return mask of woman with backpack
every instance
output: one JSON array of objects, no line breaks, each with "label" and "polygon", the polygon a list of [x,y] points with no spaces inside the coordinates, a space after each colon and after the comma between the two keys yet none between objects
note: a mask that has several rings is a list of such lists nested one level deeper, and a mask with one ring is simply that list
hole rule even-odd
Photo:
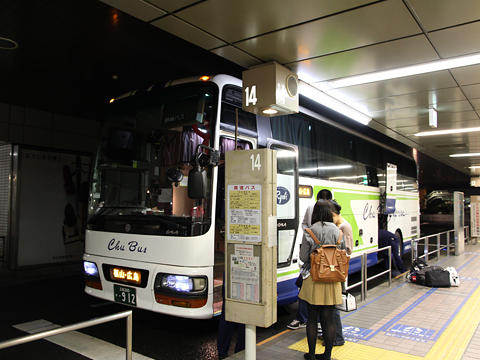
[{"label": "woman with backpack", "polygon": [[[342,303],[342,288],[340,282],[329,283],[321,282],[313,282],[310,272],[311,267],[310,260],[310,254],[321,245],[333,245],[337,243],[341,233],[337,226],[333,222],[332,209],[330,203],[324,200],[320,200],[315,204],[312,216],[312,225],[310,229],[320,242],[319,246],[310,235],[305,231],[300,252],[300,258],[304,263],[303,284],[299,293],[299,297],[307,302],[308,316],[306,329],[309,352],[304,355],[305,359],[310,360],[319,359],[330,360],[335,336],[334,306]],[[323,354],[315,355],[315,350],[317,338],[317,321],[320,315],[322,323],[322,327],[325,344],[325,351]],[[346,248],[343,237],[340,244],[341,250]]]}]

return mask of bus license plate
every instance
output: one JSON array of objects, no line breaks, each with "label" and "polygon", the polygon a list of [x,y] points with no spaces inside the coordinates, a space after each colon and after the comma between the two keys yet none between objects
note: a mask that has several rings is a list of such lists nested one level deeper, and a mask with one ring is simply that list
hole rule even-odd
[{"label": "bus license plate", "polygon": [[136,301],[136,289],[134,288],[118,285],[114,284],[114,300],[117,302],[133,306],[137,306]]}]

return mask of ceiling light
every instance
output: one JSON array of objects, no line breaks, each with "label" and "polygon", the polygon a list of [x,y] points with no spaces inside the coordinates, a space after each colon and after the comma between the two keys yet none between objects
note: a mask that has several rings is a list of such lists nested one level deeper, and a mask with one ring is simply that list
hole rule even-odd
[{"label": "ceiling light", "polygon": [[480,168],[480,166],[471,166],[468,168],[472,169],[476,169]]},{"label": "ceiling light", "polygon": [[438,117],[437,114],[437,110],[433,108],[430,108],[429,111],[429,126],[433,128],[437,128],[438,120],[437,122]]},{"label": "ceiling light", "polygon": [[419,65],[410,66],[368,74],[356,76],[347,77],[332,81],[328,81],[327,84],[332,88],[338,88],[386,80],[402,77],[427,73],[460,67],[472,65],[480,63],[480,54],[475,54],[456,58],[446,59],[430,62]]},{"label": "ceiling light", "polygon": [[366,179],[367,177],[367,175],[362,175],[358,176],[351,176],[337,177],[333,177],[329,178],[329,180],[333,180],[346,179],[346,180],[351,179],[363,178]]},{"label": "ceiling light", "polygon": [[441,130],[422,132],[414,134],[416,136],[429,136],[440,135],[451,134],[469,132],[473,132],[480,131],[480,127],[477,127],[473,128],[454,129],[448,130]]},{"label": "ceiling light", "polygon": [[203,76],[198,80],[204,81],[208,81],[210,78],[210,76]]},{"label": "ceiling light", "polygon": [[277,150],[277,158],[292,158],[296,157],[296,153],[295,153],[291,151],[285,150],[287,151]]},{"label": "ceiling light", "polygon": [[322,105],[327,107],[348,117],[365,125],[367,125],[372,119],[366,115],[359,111],[332,97],[310,85],[300,80],[299,88],[300,90],[300,94],[305,96],[317,102]]},{"label": "ceiling light", "polygon": [[466,153],[464,154],[456,154],[448,155],[451,157],[467,157],[480,156],[480,153]]},{"label": "ceiling light", "polygon": [[305,171],[305,172],[309,171],[324,170],[335,170],[351,168],[353,166],[351,165],[334,165],[332,166],[323,166],[312,168],[300,169],[300,171]]},{"label": "ceiling light", "polygon": [[350,165],[336,165],[331,166],[321,166],[316,169],[323,170],[328,170],[345,169],[353,167]]},{"label": "ceiling light", "polygon": [[275,114],[278,112],[277,110],[273,109],[269,108],[271,109],[267,109],[263,110],[263,113],[266,114],[270,115]]}]

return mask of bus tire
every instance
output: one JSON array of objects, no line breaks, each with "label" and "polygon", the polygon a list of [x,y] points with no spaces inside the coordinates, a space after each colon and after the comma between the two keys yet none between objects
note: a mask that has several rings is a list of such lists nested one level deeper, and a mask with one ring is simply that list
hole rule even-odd
[{"label": "bus tire", "polygon": [[286,312],[290,314],[295,313],[297,312],[298,306],[298,301],[295,302],[290,304],[287,304],[283,306]]},{"label": "bus tire", "polygon": [[399,251],[398,249],[399,254],[398,254],[401,258],[403,255],[404,251],[403,242],[403,238],[400,230],[396,230],[395,235],[398,237],[399,241]]}]

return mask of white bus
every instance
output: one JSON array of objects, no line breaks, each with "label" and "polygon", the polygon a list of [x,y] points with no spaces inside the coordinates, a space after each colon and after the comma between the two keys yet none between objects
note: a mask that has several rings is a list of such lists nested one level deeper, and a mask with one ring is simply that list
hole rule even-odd
[{"label": "white bus", "polygon": [[[93,296],[156,312],[187,318],[209,318],[221,312],[224,263],[225,227],[224,153],[235,149],[236,110],[238,114],[237,148],[250,149],[267,147],[277,150],[278,306],[287,305],[297,301],[298,289],[294,284],[299,272],[298,259],[302,234],[300,225],[307,206],[315,202],[317,191],[327,187],[342,207],[342,215],[352,224],[354,237],[354,252],[349,273],[360,270],[360,262],[355,256],[377,246],[377,231],[380,222],[401,238],[403,250],[409,250],[411,239],[419,236],[419,203],[416,178],[416,165],[413,158],[339,125],[321,114],[321,106],[301,97],[299,114],[267,118],[242,111],[242,81],[226,75],[218,75],[207,79],[185,79],[172,82],[167,86],[138,90],[115,100],[110,106],[109,118],[105,120],[93,171],[84,260],[86,292]],[[395,212],[386,215],[384,209],[386,163],[397,165],[396,188],[388,194],[396,199]],[[377,254],[369,256],[369,264],[377,264]]]}]

